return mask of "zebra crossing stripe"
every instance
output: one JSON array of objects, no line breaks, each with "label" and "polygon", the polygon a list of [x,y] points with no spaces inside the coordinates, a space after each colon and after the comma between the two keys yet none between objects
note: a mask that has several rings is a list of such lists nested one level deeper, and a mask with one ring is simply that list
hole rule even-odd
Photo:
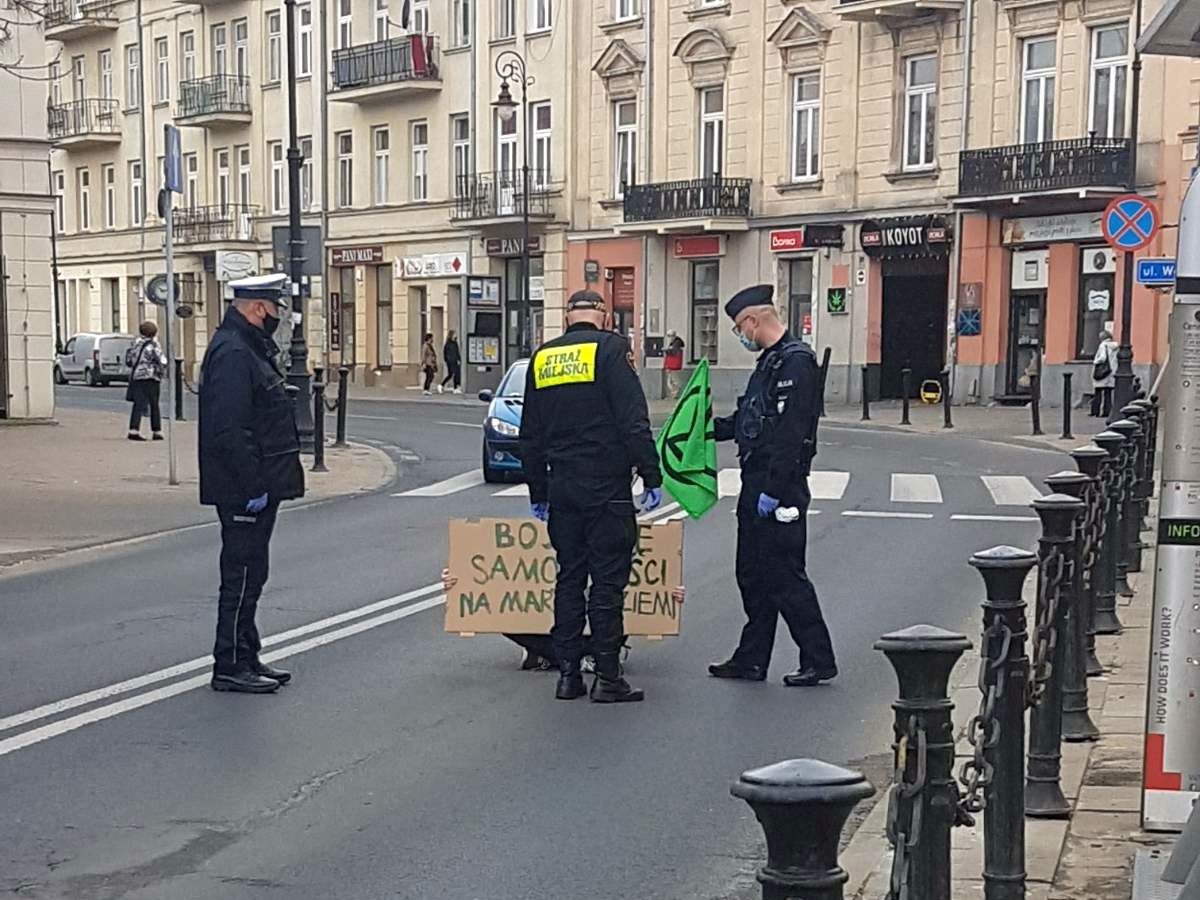
[{"label": "zebra crossing stripe", "polygon": [[395,497],[443,497],[484,483],[484,476],[479,468],[439,482],[419,488],[394,494]]},{"label": "zebra crossing stripe", "polygon": [[940,504],[944,502],[937,476],[930,474],[897,474],[891,475],[891,493],[890,498],[892,502],[911,503],[923,503]]},{"label": "zebra crossing stripe", "polygon": [[980,476],[997,506],[1027,506],[1043,495],[1025,476],[1007,476],[986,475]]}]

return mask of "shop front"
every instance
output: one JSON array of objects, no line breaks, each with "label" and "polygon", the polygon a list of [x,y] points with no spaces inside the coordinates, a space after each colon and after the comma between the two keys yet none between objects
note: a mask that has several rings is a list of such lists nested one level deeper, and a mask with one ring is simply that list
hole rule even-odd
[{"label": "shop front", "polygon": [[355,381],[366,381],[367,371],[374,371],[378,361],[378,351],[368,343],[367,313],[377,307],[380,270],[384,268],[383,281],[391,283],[391,265],[385,262],[384,246],[379,245],[331,247],[327,311],[329,360],[330,367],[348,367]]}]

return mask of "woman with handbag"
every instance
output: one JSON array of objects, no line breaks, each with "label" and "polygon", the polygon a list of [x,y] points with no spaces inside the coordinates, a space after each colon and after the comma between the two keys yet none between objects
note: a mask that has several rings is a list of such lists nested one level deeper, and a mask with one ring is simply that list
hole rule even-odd
[{"label": "woman with handbag", "polygon": [[1104,329],[1099,336],[1099,345],[1093,360],[1092,380],[1093,384],[1093,394],[1090,412],[1090,416],[1107,418],[1110,414],[1115,383],[1115,373],[1117,362],[1117,345],[1109,331]]},{"label": "woman with handbag", "polygon": [[151,424],[153,440],[163,440],[161,421],[160,398],[160,383],[168,365],[162,350],[156,340],[157,326],[153,321],[144,321],[139,328],[141,337],[126,353],[126,363],[130,370],[130,378],[126,393],[126,400],[132,403],[128,439],[132,441],[146,441],[140,432],[141,420],[147,406]]},{"label": "woman with handbag", "polygon": [[424,338],[421,350],[421,366],[424,378],[423,387],[423,394],[431,395],[431,388],[438,371],[438,357],[435,347],[432,333],[426,333]]}]

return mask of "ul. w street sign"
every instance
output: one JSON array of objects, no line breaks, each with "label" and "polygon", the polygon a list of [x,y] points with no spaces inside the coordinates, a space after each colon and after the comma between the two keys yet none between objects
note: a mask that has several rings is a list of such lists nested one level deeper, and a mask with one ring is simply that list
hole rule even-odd
[{"label": "ul. w street sign", "polygon": [[1157,233],[1160,223],[1158,211],[1150,201],[1138,195],[1126,194],[1113,200],[1106,209],[1102,217],[1102,231],[1105,238],[1115,250],[1127,252],[1137,251],[1149,245]]},{"label": "ul. w street sign", "polygon": [[1140,284],[1150,286],[1159,286],[1174,285],[1176,277],[1176,260],[1169,258],[1142,258],[1137,261],[1136,281]]}]

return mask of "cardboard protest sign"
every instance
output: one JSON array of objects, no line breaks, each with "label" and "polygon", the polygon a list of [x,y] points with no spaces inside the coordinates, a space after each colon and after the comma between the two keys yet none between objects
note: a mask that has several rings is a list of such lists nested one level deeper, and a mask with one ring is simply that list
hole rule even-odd
[{"label": "cardboard protest sign", "polygon": [[[546,634],[553,624],[554,587],[557,574],[556,558],[545,525],[533,519],[470,519],[449,522],[449,571],[459,582],[447,593],[445,631],[455,633],[507,633]],[[637,636],[679,635],[682,604],[672,599],[671,590],[682,583],[683,523],[639,523],[638,545],[624,604],[625,633]]]}]

